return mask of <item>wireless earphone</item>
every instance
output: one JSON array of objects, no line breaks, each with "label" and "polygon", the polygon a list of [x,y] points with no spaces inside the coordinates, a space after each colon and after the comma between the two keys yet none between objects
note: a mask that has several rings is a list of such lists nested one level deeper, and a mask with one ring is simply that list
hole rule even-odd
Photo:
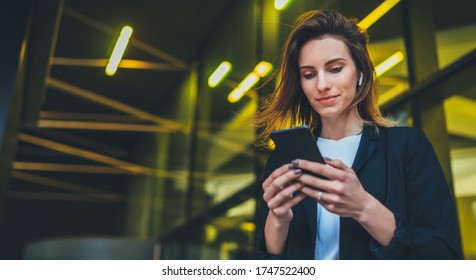
[{"label": "wireless earphone", "polygon": [[362,84],[363,80],[363,74],[361,71],[360,76],[358,83],[359,88]]}]

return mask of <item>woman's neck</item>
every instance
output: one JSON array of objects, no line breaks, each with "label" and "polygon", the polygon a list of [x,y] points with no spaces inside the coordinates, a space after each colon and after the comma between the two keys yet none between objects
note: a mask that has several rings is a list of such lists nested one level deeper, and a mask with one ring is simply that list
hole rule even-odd
[{"label": "woman's neck", "polygon": [[345,116],[338,118],[321,118],[322,126],[320,137],[322,138],[334,140],[339,140],[345,137],[359,134],[363,131],[363,127],[364,123],[363,121],[354,110],[354,111]]}]

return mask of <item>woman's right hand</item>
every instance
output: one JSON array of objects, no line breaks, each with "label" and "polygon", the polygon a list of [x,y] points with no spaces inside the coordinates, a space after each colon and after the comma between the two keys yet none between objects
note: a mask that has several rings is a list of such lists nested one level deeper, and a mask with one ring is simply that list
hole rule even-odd
[{"label": "woman's right hand", "polygon": [[293,217],[291,208],[304,199],[306,195],[298,191],[302,189],[304,185],[296,180],[301,175],[302,170],[297,168],[293,162],[280,167],[270,174],[266,180],[264,181],[262,186],[264,191],[263,198],[270,210],[267,218],[271,218],[276,225],[285,224],[289,224]]},{"label": "woman's right hand", "polygon": [[268,215],[266,220],[264,232],[267,251],[272,254],[278,255],[283,252],[286,241],[288,235],[289,225],[293,217],[292,208],[306,197],[305,193],[299,192],[305,186],[296,180],[301,175],[302,170],[296,168],[296,164],[291,163],[282,166],[274,171],[264,182],[262,186],[264,191],[263,198],[269,209]]}]

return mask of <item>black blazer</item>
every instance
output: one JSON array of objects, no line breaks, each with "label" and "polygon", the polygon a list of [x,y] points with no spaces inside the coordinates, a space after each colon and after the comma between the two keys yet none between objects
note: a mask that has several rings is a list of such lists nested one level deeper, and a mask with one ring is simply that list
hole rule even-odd
[{"label": "black blazer", "polygon": [[[462,259],[459,238],[459,230],[454,201],[451,195],[439,162],[430,143],[420,128],[396,127],[388,128],[372,126],[365,126],[355,159],[352,167],[366,190],[394,213],[397,223],[394,237],[388,246],[382,248],[359,223],[351,218],[340,218],[340,259]],[[264,226],[269,209],[260,195],[259,210],[256,244],[257,259],[314,259],[317,215],[317,203],[311,198],[307,197],[293,208],[293,215],[284,252],[280,256],[267,253],[264,237]],[[275,169],[286,163],[280,160],[279,152],[275,150],[269,157],[265,174],[265,178]]]}]

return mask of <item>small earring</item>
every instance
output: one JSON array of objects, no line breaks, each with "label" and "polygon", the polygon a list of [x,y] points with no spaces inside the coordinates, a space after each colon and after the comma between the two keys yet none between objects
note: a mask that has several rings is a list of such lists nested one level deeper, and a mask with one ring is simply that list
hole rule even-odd
[{"label": "small earring", "polygon": [[363,78],[363,74],[361,71],[360,77],[358,83],[359,88],[361,85],[362,87]]}]

